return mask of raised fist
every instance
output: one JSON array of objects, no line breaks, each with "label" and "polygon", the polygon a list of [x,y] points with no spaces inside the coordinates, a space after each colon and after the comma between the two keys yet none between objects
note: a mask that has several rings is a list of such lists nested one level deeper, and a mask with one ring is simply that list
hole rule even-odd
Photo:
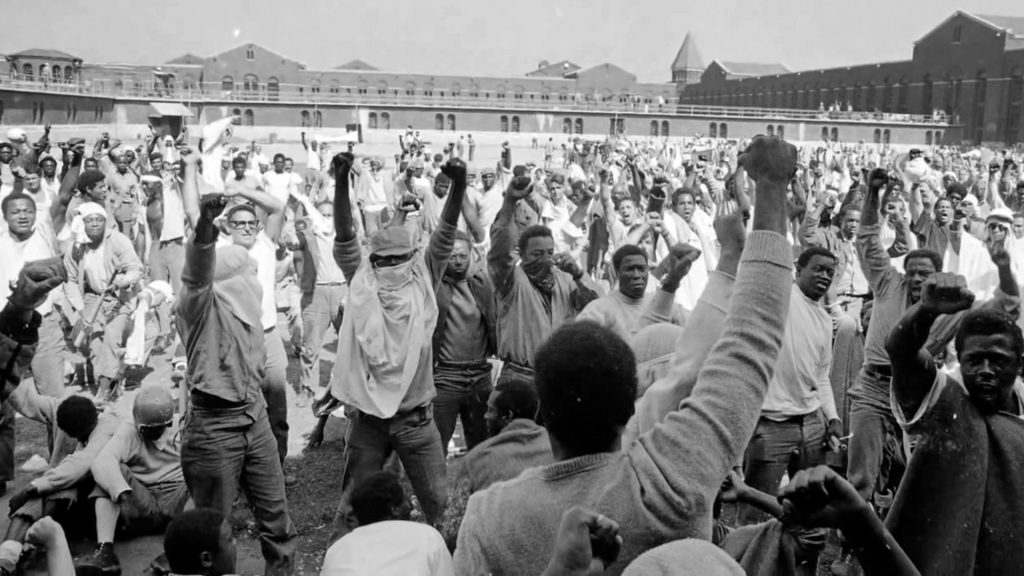
[{"label": "raised fist", "polygon": [[697,248],[688,244],[681,243],[674,246],[670,249],[670,253],[662,262],[658,267],[665,272],[662,278],[662,287],[669,290],[673,291],[678,288],[679,283],[689,272],[693,264],[701,254],[701,251]]},{"label": "raised fist", "polygon": [[529,196],[533,189],[533,183],[529,177],[521,176],[513,179],[510,183],[506,191],[506,195],[516,200],[520,200]]},{"label": "raised fist", "polygon": [[881,168],[872,169],[868,180],[869,188],[878,190],[888,184],[889,178],[887,171]]},{"label": "raised fist", "polygon": [[746,171],[755,181],[763,179],[783,183],[789,182],[796,170],[797,152],[795,146],[776,137],[767,137],[760,135],[755,137],[739,161]]},{"label": "raised fist", "polygon": [[950,314],[969,309],[975,300],[975,296],[967,287],[966,279],[960,275],[952,273],[936,273],[926,279],[921,290],[921,304],[923,309],[939,314]]},{"label": "raised fist", "polygon": [[354,162],[354,157],[352,153],[344,152],[335,155],[332,160],[332,169],[336,180],[338,179],[347,178]]},{"label": "raised fist", "polygon": [[465,163],[460,159],[456,158],[452,158],[441,167],[441,172],[450,179],[452,180],[453,184],[460,185],[464,185],[467,180],[467,169]]},{"label": "raised fist", "polygon": [[200,201],[200,207],[201,217],[211,222],[220,216],[227,204],[228,197],[223,194],[217,193],[204,195]]},{"label": "raised fist", "polygon": [[10,306],[23,310],[31,310],[36,308],[44,302],[49,292],[66,280],[66,270],[60,257],[49,258],[26,263],[20,272],[17,280],[11,284],[11,294],[8,300]]},{"label": "raised fist", "polygon": [[575,279],[582,275],[582,270],[574,258],[569,253],[563,252],[564,253],[554,254],[553,261],[556,267],[566,273],[571,275]]}]

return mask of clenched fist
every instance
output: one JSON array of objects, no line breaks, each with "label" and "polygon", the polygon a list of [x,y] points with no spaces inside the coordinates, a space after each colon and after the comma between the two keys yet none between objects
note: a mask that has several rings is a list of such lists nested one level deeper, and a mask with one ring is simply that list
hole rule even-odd
[{"label": "clenched fist", "polygon": [[11,294],[8,301],[12,307],[22,310],[33,310],[43,303],[51,290],[65,281],[67,274],[61,258],[56,257],[48,259],[34,261],[26,263],[20,272],[17,280],[11,284]]},{"label": "clenched fist", "polygon": [[787,183],[792,178],[796,171],[797,153],[795,146],[776,137],[759,136],[755,137],[746,151],[739,159],[740,163],[754,180],[767,180],[776,182]]},{"label": "clenched fist", "polygon": [[881,188],[888,184],[889,180],[889,176],[885,169],[877,168],[871,171],[868,181],[869,185],[869,188],[876,190]]},{"label": "clenched fist", "polygon": [[336,180],[348,177],[354,162],[354,155],[348,152],[344,152],[335,155],[332,160],[332,169]]},{"label": "clenched fist", "polygon": [[966,280],[963,276],[952,273],[936,273],[926,279],[922,287],[920,301],[923,309],[937,314],[950,314],[969,309],[975,300],[974,294],[968,289]]},{"label": "clenched fist", "polygon": [[465,164],[461,159],[453,158],[441,167],[441,172],[451,180],[454,186],[466,185],[467,177],[467,169]]}]

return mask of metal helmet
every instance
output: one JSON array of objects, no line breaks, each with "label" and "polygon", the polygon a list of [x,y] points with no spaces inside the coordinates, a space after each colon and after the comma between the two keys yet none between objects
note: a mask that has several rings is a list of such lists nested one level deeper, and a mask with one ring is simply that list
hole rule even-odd
[{"label": "metal helmet", "polygon": [[137,426],[144,427],[168,425],[173,421],[175,402],[169,389],[161,385],[149,385],[141,388],[134,399],[133,416]]}]

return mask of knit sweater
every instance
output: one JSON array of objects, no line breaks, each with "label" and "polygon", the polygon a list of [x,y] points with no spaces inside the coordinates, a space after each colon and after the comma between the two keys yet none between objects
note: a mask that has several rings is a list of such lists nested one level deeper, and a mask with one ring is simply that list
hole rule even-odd
[{"label": "knit sweater", "polygon": [[683,307],[671,301],[674,295],[659,289],[654,294],[647,294],[639,298],[632,298],[615,289],[607,295],[592,301],[576,317],[577,321],[588,320],[594,321],[614,331],[620,336],[627,340],[642,328],[654,322],[646,312],[654,306],[656,300],[667,300],[672,306],[670,310],[671,323],[681,326],[686,323],[686,313]]},{"label": "knit sweater", "polygon": [[753,431],[781,344],[789,301],[792,251],[784,236],[760,230],[749,235],[724,331],[700,373],[692,394],[674,411],[622,452],[586,455],[527,470],[516,478],[472,495],[459,534],[455,558],[456,574],[541,574],[551,556],[561,515],[572,505],[584,506],[616,520],[622,528],[623,546],[617,560],[606,573],[618,574],[643,551],[672,540],[690,537],[710,539],[712,503],[731,465],[738,461]]}]

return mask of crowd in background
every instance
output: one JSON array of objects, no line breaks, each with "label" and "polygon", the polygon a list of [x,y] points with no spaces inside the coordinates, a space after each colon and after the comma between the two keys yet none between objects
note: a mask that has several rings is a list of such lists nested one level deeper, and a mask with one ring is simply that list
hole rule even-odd
[{"label": "crowd in background", "polygon": [[[494,164],[475,162],[473,139],[428,145],[410,125],[390,157],[363,155],[357,143],[341,143],[341,153],[302,134],[303,157],[291,158],[257,142],[237,143],[227,118],[191,135],[150,134],[136,146],[108,137],[50,142],[49,126],[35,143],[15,128],[0,145],[0,294],[0,364],[6,365],[0,416],[0,481],[14,481],[15,413],[45,423],[50,439],[49,467],[11,497],[9,526],[0,546],[0,575],[36,562],[29,550],[46,547],[50,574],[120,573],[114,536],[165,533],[165,552],[151,567],[162,574],[230,574],[235,566],[228,519],[242,492],[253,511],[267,574],[294,574],[297,536],[288,511],[289,384],[285,368],[296,357],[302,372],[292,391],[319,419],[310,442],[319,443],[330,415],[346,419],[343,469],[338,471],[339,504],[321,574],[814,574],[826,543],[838,527],[842,546],[833,573],[906,574],[1009,573],[1024,560],[1018,472],[1024,453],[1020,283],[1024,276],[1024,188],[1020,149],[938,147],[900,152],[886,145],[826,141],[795,146],[773,136],[744,141],[611,137],[534,143],[544,160],[519,163],[505,142]],[[59,520],[83,512],[95,517],[96,552],[71,561]],[[135,377],[162,351],[172,356],[172,380],[138,386]],[[458,422],[466,452],[457,478],[447,473]],[[400,477],[407,478],[424,522],[409,522],[411,506]],[[325,358],[323,343],[336,335],[337,352]]]}]

